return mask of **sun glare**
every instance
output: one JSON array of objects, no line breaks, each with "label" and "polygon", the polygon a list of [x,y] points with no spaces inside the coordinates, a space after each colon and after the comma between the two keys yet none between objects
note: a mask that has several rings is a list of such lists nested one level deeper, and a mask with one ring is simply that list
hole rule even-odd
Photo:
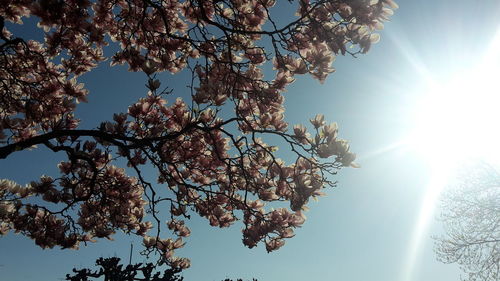
[{"label": "sun glare", "polygon": [[415,127],[412,133],[404,143],[425,159],[431,169],[431,176],[423,198],[412,238],[403,280],[412,280],[417,260],[420,254],[420,249],[430,221],[434,215],[437,201],[443,189],[449,182],[457,167],[470,161],[484,161],[494,165],[499,165],[500,151],[500,29],[486,51],[478,57],[477,64],[464,70],[450,69],[448,79],[434,80],[430,74],[426,74],[428,83],[422,93],[423,98],[415,108]]},{"label": "sun glare", "polygon": [[410,139],[411,144],[429,163],[433,169],[448,169],[471,159],[489,161],[493,161],[500,158],[500,131],[499,127],[500,117],[500,69],[498,62],[481,64],[474,68],[456,73],[447,81],[431,83],[421,103],[417,106],[416,127]]}]

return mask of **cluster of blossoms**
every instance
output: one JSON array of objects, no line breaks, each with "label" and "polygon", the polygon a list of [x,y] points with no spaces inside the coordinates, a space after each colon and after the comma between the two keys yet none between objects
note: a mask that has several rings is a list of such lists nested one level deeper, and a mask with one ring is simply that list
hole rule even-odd
[{"label": "cluster of blossoms", "polygon": [[[34,239],[42,247],[76,248],[80,243],[111,236],[118,230],[142,236],[145,248],[160,252],[164,261],[175,267],[189,268],[189,260],[174,256],[174,250],[182,247],[190,231],[182,219],[196,213],[207,219],[211,226],[230,227],[243,212],[243,243],[250,248],[264,242],[268,251],[278,249],[304,221],[303,209],[310,198],[323,195],[322,188],[335,183],[328,178],[343,167],[354,166],[355,157],[346,141],[337,137],[337,124],[327,125],[321,114],[310,121],[315,131],[314,138],[302,124],[290,131],[284,117],[284,91],[300,75],[308,74],[322,82],[334,71],[332,64],[336,55],[365,53],[380,37],[374,32],[381,28],[397,5],[391,0],[296,0],[296,15],[286,22],[272,18],[279,4],[272,0],[117,0],[39,0],[2,0],[0,7],[0,144],[0,160],[17,151],[41,145],[55,152],[64,151],[69,158],[59,164],[61,175],[56,178],[46,176],[24,187],[7,180],[0,181],[0,235],[13,230]],[[96,129],[81,129],[74,112],[79,102],[86,102],[87,90],[77,82],[79,76],[91,70],[104,60],[103,49],[111,40],[121,47],[111,58],[111,64],[128,64],[130,71],[143,71],[148,77],[148,94],[129,107],[127,112],[115,114],[113,120],[102,122]],[[179,98],[169,105],[156,72],[176,73],[185,69],[192,70],[192,106]],[[22,17],[35,16],[44,32],[44,42],[19,38],[9,32],[7,24],[22,24]],[[289,164],[275,156],[276,147],[264,142],[269,136],[278,137],[290,147],[295,160]],[[171,218],[166,225],[178,239],[160,237],[161,220],[158,215],[168,211]],[[154,186],[140,171],[147,165],[156,168],[158,175]],[[273,201],[289,202],[291,208],[265,209]],[[127,175],[126,170],[115,166],[117,159],[124,159],[134,176]],[[263,73],[266,62],[273,65],[274,74],[269,77]],[[157,236],[147,234],[156,227]],[[234,109],[231,113],[223,112],[228,106]]]}]

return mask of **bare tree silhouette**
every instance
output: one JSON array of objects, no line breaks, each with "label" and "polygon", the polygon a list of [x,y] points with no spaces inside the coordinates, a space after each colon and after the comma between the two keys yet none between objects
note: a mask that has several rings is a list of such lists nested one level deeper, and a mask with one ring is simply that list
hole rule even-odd
[{"label": "bare tree silhouette", "polygon": [[467,275],[463,280],[478,281],[494,281],[500,279],[500,173],[494,168],[486,164],[480,164],[465,172],[458,183],[444,193],[441,203],[443,210],[441,217],[446,233],[443,237],[437,238],[436,251],[439,260],[445,263],[457,263]]}]

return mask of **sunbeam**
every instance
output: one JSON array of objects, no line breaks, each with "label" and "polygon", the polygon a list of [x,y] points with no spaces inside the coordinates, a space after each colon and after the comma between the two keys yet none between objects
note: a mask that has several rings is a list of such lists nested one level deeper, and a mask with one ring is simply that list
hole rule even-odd
[{"label": "sunbeam", "polygon": [[448,77],[445,81],[429,81],[420,102],[416,107],[416,124],[415,129],[408,138],[406,143],[425,159],[432,171],[431,178],[425,192],[411,240],[403,280],[408,281],[413,280],[415,268],[421,253],[422,243],[428,232],[429,223],[435,215],[435,206],[441,192],[448,183],[457,166],[472,160],[480,160],[491,162],[500,158],[500,131],[496,129],[500,118],[500,111],[498,107],[500,103],[500,93],[497,79],[500,72],[500,28],[493,40],[476,65],[466,70],[460,69],[450,69]]}]

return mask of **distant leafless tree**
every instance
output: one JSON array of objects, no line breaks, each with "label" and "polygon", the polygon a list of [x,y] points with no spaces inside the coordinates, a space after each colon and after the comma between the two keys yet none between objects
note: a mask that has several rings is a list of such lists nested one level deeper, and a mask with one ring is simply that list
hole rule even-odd
[{"label": "distant leafless tree", "polygon": [[441,218],[444,224],[445,235],[437,239],[436,252],[439,260],[445,263],[457,263],[467,275],[462,279],[473,281],[493,281],[500,280],[500,173],[494,168],[485,164],[480,164],[469,170],[460,177],[459,181],[446,191],[443,195],[441,202],[442,211]]}]

